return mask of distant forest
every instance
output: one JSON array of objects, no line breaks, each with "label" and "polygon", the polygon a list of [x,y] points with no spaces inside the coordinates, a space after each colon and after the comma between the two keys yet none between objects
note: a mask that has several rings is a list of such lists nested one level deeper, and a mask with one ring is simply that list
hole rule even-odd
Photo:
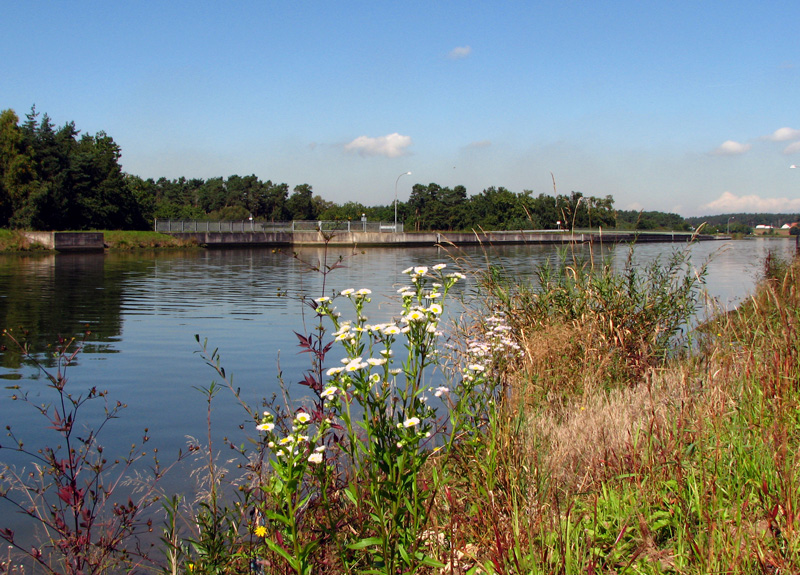
[{"label": "distant forest", "polygon": [[[288,184],[262,180],[254,175],[219,177],[207,179],[146,179],[124,173],[120,165],[121,149],[107,133],[81,134],[72,121],[57,129],[47,114],[40,115],[33,106],[22,123],[16,113],[9,109],[0,112],[0,227],[42,230],[131,229],[151,229],[154,219],[237,220],[360,220],[363,213],[370,220],[394,221],[395,204],[367,206],[357,202],[335,203],[321,198],[307,182],[290,189]],[[516,193],[494,185],[471,197],[464,186],[442,187],[435,183],[413,185],[408,201],[396,203],[397,215],[407,231],[440,230],[445,231],[478,229],[495,230],[596,228],[600,227],[633,230],[663,230],[688,231],[705,221],[709,232],[727,230],[744,233],[761,222],[777,226],[800,219],[795,215],[740,214],[686,219],[672,213],[615,210],[613,196],[598,198],[574,191],[567,195],[534,194],[528,190]]]}]

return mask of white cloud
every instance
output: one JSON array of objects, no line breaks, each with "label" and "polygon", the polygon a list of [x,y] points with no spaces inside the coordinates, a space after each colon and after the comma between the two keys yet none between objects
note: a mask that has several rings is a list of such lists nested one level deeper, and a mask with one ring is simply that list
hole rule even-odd
[{"label": "white cloud", "polygon": [[412,144],[412,140],[410,136],[403,136],[398,133],[394,133],[384,136],[376,137],[360,136],[344,146],[344,149],[349,152],[356,151],[363,156],[383,156],[391,158],[407,155],[406,148]]},{"label": "white cloud", "polygon": [[763,138],[767,140],[776,142],[780,142],[800,139],[800,130],[795,129],[787,127],[782,127],[774,132],[770,135]]},{"label": "white cloud", "polygon": [[800,140],[789,145],[784,149],[783,153],[787,155],[792,154],[799,152],[800,152]]},{"label": "white cloud", "polygon": [[700,206],[700,209],[709,213],[729,213],[733,212],[762,213],[783,213],[800,211],[800,199],[776,198],[765,198],[755,195],[737,196],[727,191],[721,194],[719,198],[707,204]]},{"label": "white cloud", "polygon": [[750,150],[751,146],[750,144],[745,144],[730,140],[727,140],[712,152],[715,155],[730,156],[743,154]]},{"label": "white cloud", "polygon": [[448,59],[462,59],[468,57],[472,51],[471,47],[468,44],[467,46],[457,47],[453,48],[448,54]]}]

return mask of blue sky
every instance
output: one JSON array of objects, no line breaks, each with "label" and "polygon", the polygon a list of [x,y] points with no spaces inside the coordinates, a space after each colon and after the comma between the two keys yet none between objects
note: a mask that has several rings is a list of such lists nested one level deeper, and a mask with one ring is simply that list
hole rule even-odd
[{"label": "blue sky", "polygon": [[33,103],[59,126],[70,120],[88,134],[104,130],[121,146],[124,171],[144,177],[209,177],[252,174],[292,186],[308,182],[321,197],[340,203],[351,200],[371,205],[392,203],[398,175],[411,170],[398,184],[399,199],[406,199],[413,183],[463,184],[472,195],[491,185],[550,194],[578,191],[587,195],[615,197],[617,208],[671,211],[687,216],[739,212],[800,212],[800,171],[788,167],[800,163],[800,5],[795,1],[617,1],[469,2],[193,1],[79,2],[0,0],[5,25],[0,40],[0,109],[13,108],[22,120]]}]

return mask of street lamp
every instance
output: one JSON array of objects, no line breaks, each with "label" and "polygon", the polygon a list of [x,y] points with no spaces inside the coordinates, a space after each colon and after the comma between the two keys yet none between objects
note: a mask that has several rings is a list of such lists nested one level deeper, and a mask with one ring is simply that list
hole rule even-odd
[{"label": "street lamp", "polygon": [[397,188],[399,180],[402,176],[407,175],[411,175],[410,171],[398,175],[395,186],[394,214],[394,233],[398,232],[397,231],[397,194]]},{"label": "street lamp", "polygon": [[727,224],[726,235],[729,235],[730,233],[730,224],[731,220],[735,219],[735,216],[732,216],[728,218]]}]

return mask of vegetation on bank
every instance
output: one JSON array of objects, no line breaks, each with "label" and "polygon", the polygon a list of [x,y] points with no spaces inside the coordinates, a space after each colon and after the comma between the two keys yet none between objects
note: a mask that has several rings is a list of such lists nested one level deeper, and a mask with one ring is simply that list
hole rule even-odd
[{"label": "vegetation on bank", "polygon": [[[103,232],[106,249],[121,251],[126,250],[147,249],[178,248],[183,249],[197,247],[197,243],[193,241],[182,240],[171,235],[148,231],[118,230],[107,230]],[[0,229],[0,253],[39,251],[49,251],[46,247],[29,239],[19,230]]]},{"label": "vegetation on bank", "polygon": [[[698,330],[690,330],[702,301],[703,271],[683,251],[646,266],[630,264],[621,270],[565,253],[539,270],[534,284],[522,284],[498,268],[477,271],[455,254],[452,263],[408,268],[408,282],[399,293],[395,322],[369,323],[369,289],[329,289],[315,297],[304,295],[301,302],[317,321],[298,339],[312,361],[303,379],[311,399],[273,398],[260,407],[242,403],[245,439],[233,438],[222,461],[210,443],[214,397],[223,392],[239,396],[215,349],[200,346],[216,380],[199,390],[207,397],[209,441],[189,446],[207,488],[196,501],[165,493],[166,521],[146,521],[165,468],[156,463],[138,498],[117,502],[110,467],[135,463],[139,450],[117,459],[100,451],[97,435],[78,428],[75,417],[82,402],[105,398],[97,389],[80,396],[63,373],[77,349],[63,342],[58,371],[49,381],[57,400],[41,412],[63,437],[62,450],[27,446],[12,428],[1,448],[31,454],[41,465],[31,477],[5,468],[0,498],[29,514],[50,537],[31,549],[0,528],[0,535],[14,548],[5,570],[31,564],[60,573],[101,573],[125,568],[166,573],[677,573],[791,573],[800,571],[800,306],[797,284],[800,263],[768,260],[759,290],[736,311],[721,310]],[[477,296],[445,345],[443,315],[452,286],[464,277],[453,266],[479,277]],[[152,528],[163,535],[158,550],[135,545]],[[327,275],[342,262],[316,264]],[[14,390],[17,401],[28,401],[23,384]],[[119,404],[108,412],[108,423],[120,416]]]},{"label": "vegetation on bank", "polygon": [[18,230],[0,229],[0,252],[15,252],[42,251],[47,249],[42,245],[31,241]]},{"label": "vegetation on bank", "polygon": [[197,242],[184,240],[171,235],[150,231],[134,231],[108,230],[103,232],[105,245],[110,250],[123,250],[144,249],[167,248],[185,248],[198,247]]}]

